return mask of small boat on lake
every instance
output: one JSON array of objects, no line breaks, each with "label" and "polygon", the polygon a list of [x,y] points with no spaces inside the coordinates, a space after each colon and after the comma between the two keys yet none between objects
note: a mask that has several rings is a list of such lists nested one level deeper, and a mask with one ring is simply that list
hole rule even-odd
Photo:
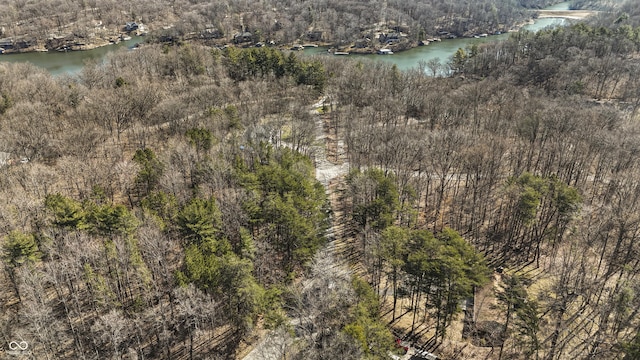
[{"label": "small boat on lake", "polygon": [[376,52],[380,55],[390,55],[394,54],[392,50],[390,49],[384,48],[377,51],[379,52]]}]

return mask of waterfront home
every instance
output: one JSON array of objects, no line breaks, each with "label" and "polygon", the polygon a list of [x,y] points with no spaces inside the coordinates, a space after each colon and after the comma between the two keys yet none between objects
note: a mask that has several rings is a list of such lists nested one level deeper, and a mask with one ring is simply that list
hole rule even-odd
[{"label": "waterfront home", "polygon": [[139,27],[139,25],[135,22],[127,22],[125,25],[125,31],[129,32],[137,30]]},{"label": "waterfront home", "polygon": [[13,41],[11,38],[3,38],[5,39],[0,39],[0,48],[2,48],[4,50],[13,49],[14,46]]},{"label": "waterfront home", "polygon": [[381,44],[382,43],[387,44],[392,43],[399,42],[401,38],[401,34],[399,33],[387,33],[389,34],[382,33],[378,38]]},{"label": "waterfront home", "polygon": [[200,33],[200,37],[206,39],[219,39],[223,37],[224,36],[222,32],[218,29],[214,27],[209,27]]},{"label": "waterfront home", "polygon": [[242,33],[238,33],[234,35],[234,43],[238,44],[240,43],[251,42],[253,38],[253,34],[250,32],[246,32],[246,31]]},{"label": "waterfront home", "polygon": [[323,32],[321,31],[316,30],[314,31],[308,31],[306,34],[306,36],[307,40],[312,41],[320,41],[322,40]]}]

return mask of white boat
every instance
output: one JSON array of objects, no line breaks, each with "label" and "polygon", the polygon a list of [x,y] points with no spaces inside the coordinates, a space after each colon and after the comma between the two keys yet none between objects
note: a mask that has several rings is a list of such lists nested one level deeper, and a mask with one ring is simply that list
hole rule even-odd
[{"label": "white boat", "polygon": [[383,49],[378,50],[378,54],[381,55],[390,55],[394,54],[392,50],[390,49],[385,48]]}]

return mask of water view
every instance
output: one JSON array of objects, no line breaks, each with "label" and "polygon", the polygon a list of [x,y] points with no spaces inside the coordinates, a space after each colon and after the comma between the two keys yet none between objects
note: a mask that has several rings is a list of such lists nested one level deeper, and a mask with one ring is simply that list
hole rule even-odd
[{"label": "water view", "polygon": [[[104,58],[109,53],[125,48],[131,48],[144,41],[144,37],[135,37],[130,40],[121,42],[117,44],[100,47],[92,50],[61,53],[55,52],[32,53],[0,55],[0,61],[11,62],[28,62],[45,69],[54,74],[71,74],[79,72],[87,62]],[[392,63],[402,70],[406,70],[417,66],[420,61],[427,62],[434,59],[438,59],[445,64],[458,48],[466,48],[476,44],[480,44],[488,42],[506,40],[510,35],[506,33],[479,38],[465,38],[449,39],[438,42],[433,42],[426,46],[422,46],[388,56],[368,55],[349,55],[349,57],[366,57],[374,60]],[[532,23],[524,26],[523,29],[531,31],[538,31],[547,27],[565,26],[570,21],[563,18],[542,18],[536,20]],[[326,46],[316,48],[306,48],[303,53],[310,54],[328,54]],[[569,10],[569,2],[564,2],[547,8],[544,10]]]},{"label": "water view", "polygon": [[[477,38],[464,38],[448,39],[437,42],[433,42],[426,46],[422,46],[385,56],[373,55],[361,55],[355,54],[349,55],[349,57],[362,58],[366,57],[375,61],[381,61],[394,64],[401,70],[407,70],[417,66],[420,61],[427,62],[434,59],[439,59],[442,63],[446,63],[451,56],[460,48],[468,48],[475,44],[481,44],[489,42],[508,40],[509,33],[503,34]],[[569,21],[563,18],[543,18],[541,19],[536,19],[534,23],[526,25],[522,29],[535,32],[548,27],[554,27],[567,25]],[[307,48],[303,51],[307,54],[328,54],[326,46],[316,48]]]},{"label": "water view", "polygon": [[0,55],[0,61],[5,62],[29,62],[37,66],[45,69],[55,75],[67,73],[73,74],[79,72],[84,66],[86,62],[103,59],[106,55],[114,51],[131,48],[144,41],[144,37],[132,37],[132,39],[120,42],[116,44],[99,47],[91,50],[62,52],[35,52],[16,54]]}]

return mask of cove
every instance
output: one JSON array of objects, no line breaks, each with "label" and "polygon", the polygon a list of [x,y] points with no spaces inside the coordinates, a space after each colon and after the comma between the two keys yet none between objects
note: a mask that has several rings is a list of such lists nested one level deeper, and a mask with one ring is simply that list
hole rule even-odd
[{"label": "cove", "polygon": [[67,74],[75,74],[81,71],[87,61],[99,61],[105,58],[107,54],[121,49],[132,48],[138,44],[143,42],[144,37],[132,37],[130,40],[122,41],[116,44],[108,45],[89,50],[62,52],[35,52],[0,55],[0,62],[11,62],[15,63],[28,62],[34,65],[45,69],[54,75]]}]

